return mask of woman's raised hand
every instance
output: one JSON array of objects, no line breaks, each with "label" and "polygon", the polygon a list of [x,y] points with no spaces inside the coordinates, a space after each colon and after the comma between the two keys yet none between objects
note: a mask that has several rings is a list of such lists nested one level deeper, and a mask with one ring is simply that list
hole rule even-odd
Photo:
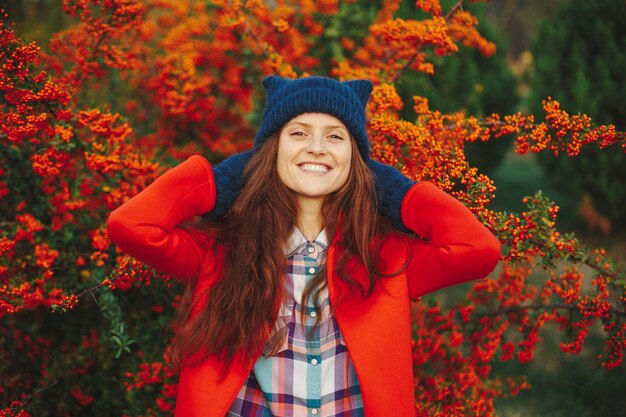
[{"label": "woman's raised hand", "polygon": [[250,157],[254,154],[254,149],[248,151],[233,155],[221,162],[213,168],[213,172],[216,190],[216,202],[213,210],[202,216],[210,220],[218,220],[225,216],[230,209],[234,200],[243,187],[243,171]]},{"label": "woman's raised hand", "polygon": [[369,158],[366,163],[375,176],[379,208],[379,213],[389,218],[396,229],[406,232],[411,232],[402,222],[401,213],[401,207],[404,196],[407,192],[415,183],[393,167],[379,162]]}]

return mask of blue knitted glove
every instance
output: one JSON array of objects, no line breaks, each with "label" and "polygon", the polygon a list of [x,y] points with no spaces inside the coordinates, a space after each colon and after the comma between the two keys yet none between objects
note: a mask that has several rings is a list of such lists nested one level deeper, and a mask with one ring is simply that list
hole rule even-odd
[{"label": "blue knitted glove", "polygon": [[213,168],[213,172],[216,189],[216,202],[213,210],[202,216],[208,219],[214,221],[218,220],[224,217],[231,207],[233,202],[243,186],[243,173],[245,166],[250,158],[253,154],[255,150],[250,150],[232,156],[226,159]]},{"label": "blue knitted glove", "polygon": [[391,166],[378,162],[370,158],[366,163],[375,176],[377,193],[379,206],[379,213],[389,218],[396,229],[405,232],[412,232],[402,224],[401,212],[401,207],[403,199],[406,193],[415,183]]}]

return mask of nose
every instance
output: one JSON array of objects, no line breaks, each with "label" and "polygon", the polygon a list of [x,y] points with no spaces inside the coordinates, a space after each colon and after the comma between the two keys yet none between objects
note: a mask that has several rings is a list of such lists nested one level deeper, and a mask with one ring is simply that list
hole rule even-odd
[{"label": "nose", "polygon": [[307,152],[317,155],[322,155],[326,153],[326,142],[321,134],[316,133],[312,135],[311,141],[310,139],[309,144]]}]

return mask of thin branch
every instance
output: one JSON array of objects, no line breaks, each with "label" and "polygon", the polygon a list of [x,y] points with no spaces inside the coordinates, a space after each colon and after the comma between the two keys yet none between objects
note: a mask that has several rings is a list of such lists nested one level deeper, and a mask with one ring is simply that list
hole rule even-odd
[{"label": "thin branch", "polygon": [[414,53],[397,72],[391,77],[389,81],[390,83],[394,83],[406,69],[410,67],[415,61],[415,60],[420,53],[422,48],[421,44],[415,51]]},{"label": "thin branch", "polygon": [[464,2],[464,0],[459,0],[449,11],[444,18],[447,22],[455,12],[460,8],[461,8]]},{"label": "thin branch", "polygon": [[21,411],[20,409],[16,410],[17,414],[12,414],[12,416],[17,416],[19,413],[20,410],[21,412],[32,399],[40,394],[45,391],[58,384],[59,380],[54,380],[52,383],[44,387],[39,389],[34,392],[22,402]]},{"label": "thin branch", "polygon": [[[584,259],[573,255],[569,257],[574,263],[582,263],[588,266],[596,271],[601,274],[609,278],[614,281],[619,279],[620,270],[612,273],[604,269],[600,266],[590,261],[589,258]],[[533,240],[532,239],[531,243],[536,246],[543,248],[547,248],[545,242]]]},{"label": "thin branch", "polygon": [[[390,84],[396,81],[406,69],[410,67],[415,61],[415,60],[420,53],[422,49],[422,45],[419,45],[411,56],[404,64],[390,79]],[[462,7],[464,0],[459,0],[448,12],[443,19],[447,22],[458,9]]]},{"label": "thin branch", "polygon": [[[507,307],[488,313],[486,316],[493,317],[510,313],[528,310],[555,310],[559,309],[564,310],[574,311],[579,309],[579,305],[561,303],[549,304],[534,303],[534,304],[523,305],[519,305]],[[618,311],[612,308],[607,314],[612,315],[619,317],[626,317],[626,311]]]},{"label": "thin branch", "polygon": [[[243,35],[250,33],[267,58],[270,58],[271,53],[266,46],[264,41],[255,32],[252,28],[246,14],[242,14],[240,10],[235,10],[236,13],[241,16],[242,15],[246,26],[246,30]],[[228,5],[233,9],[231,2],[228,2]]]},{"label": "thin branch", "polygon": [[108,284],[104,281],[103,281],[94,286],[84,290],[76,295],[77,298],[79,298],[88,293],[94,294],[93,293],[93,292],[106,284]]},{"label": "thin branch", "polygon": [[609,278],[613,281],[619,280],[619,275],[618,277],[620,271],[618,271],[614,273],[609,272],[603,269],[598,265],[595,265],[597,264],[591,262],[587,259],[588,260],[583,261],[583,264],[587,265],[601,274],[608,277]]}]

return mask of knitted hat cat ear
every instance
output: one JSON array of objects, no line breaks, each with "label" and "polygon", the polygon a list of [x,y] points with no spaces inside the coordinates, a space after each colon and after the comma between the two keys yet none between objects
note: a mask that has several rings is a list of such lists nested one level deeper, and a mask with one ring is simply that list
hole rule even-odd
[{"label": "knitted hat cat ear", "polygon": [[354,80],[342,82],[327,77],[309,77],[297,79],[288,79],[270,75],[263,80],[263,84],[267,91],[267,100],[260,127],[255,138],[255,147],[259,146],[273,134],[279,131],[290,120],[303,113],[316,112],[329,114],[341,120],[355,139],[360,153],[365,161],[369,160],[370,150],[366,128],[365,107],[369,99],[373,86],[372,82],[368,80]]}]

